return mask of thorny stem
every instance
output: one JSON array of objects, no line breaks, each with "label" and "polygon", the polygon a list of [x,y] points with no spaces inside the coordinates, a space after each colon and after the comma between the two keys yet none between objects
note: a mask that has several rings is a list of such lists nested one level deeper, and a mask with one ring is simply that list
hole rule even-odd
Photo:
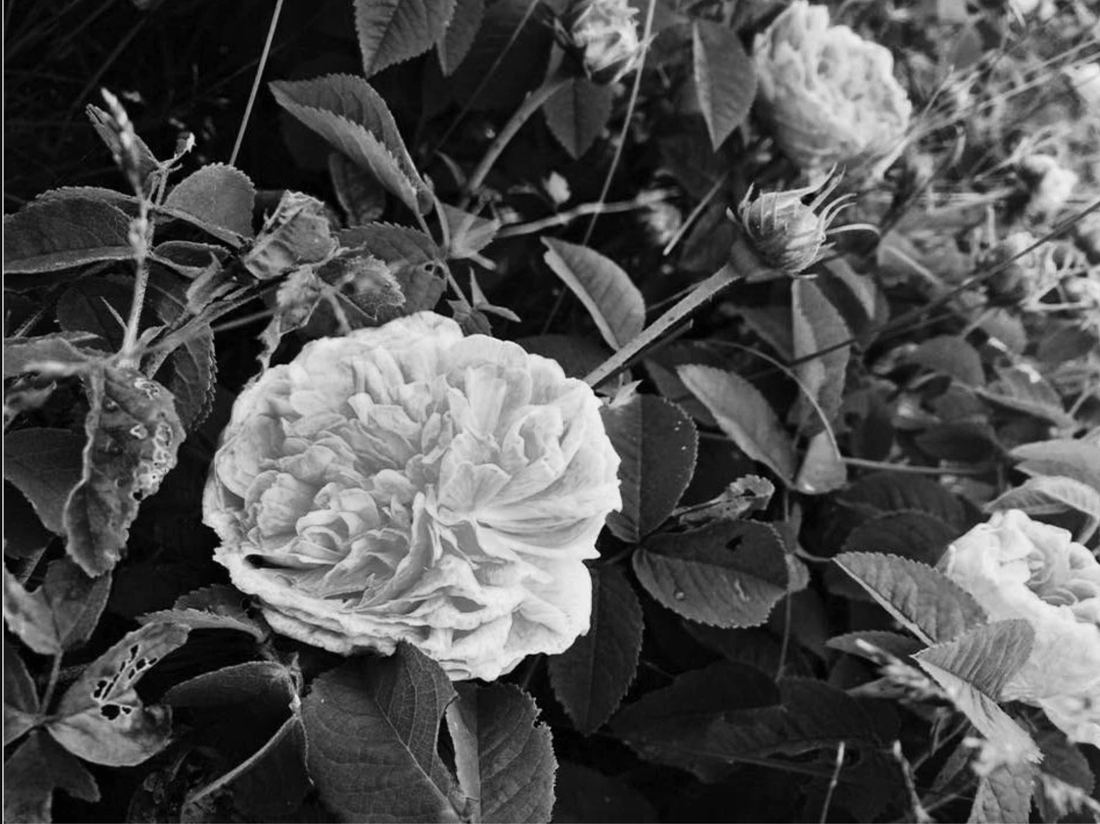
[{"label": "thorny stem", "polygon": [[550,98],[572,80],[566,76],[556,75],[547,79],[541,86],[529,93],[496,137],[472,174],[466,184],[460,208],[465,208],[474,194],[478,191],[500,155],[527,120]]}]

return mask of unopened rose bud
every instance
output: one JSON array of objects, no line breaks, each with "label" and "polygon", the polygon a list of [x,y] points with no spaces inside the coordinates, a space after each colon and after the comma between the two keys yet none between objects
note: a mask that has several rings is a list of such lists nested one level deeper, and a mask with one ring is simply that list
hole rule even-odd
[{"label": "unopened rose bud", "polygon": [[[752,248],[766,265],[790,275],[797,275],[819,260],[822,253],[832,247],[826,243],[830,233],[857,227],[830,228],[839,211],[850,204],[850,196],[841,196],[819,212],[818,210],[839,184],[840,176],[826,178],[821,184],[785,191],[765,193],[754,198],[751,187],[737,208],[736,219],[745,233]],[[803,203],[803,197],[817,193],[809,205]]]},{"label": "unopened rose bud", "polygon": [[576,0],[564,18],[565,46],[574,52],[582,64],[586,75],[595,82],[604,85],[616,82],[634,69],[641,56],[642,46],[634,19],[636,12],[626,0]]}]

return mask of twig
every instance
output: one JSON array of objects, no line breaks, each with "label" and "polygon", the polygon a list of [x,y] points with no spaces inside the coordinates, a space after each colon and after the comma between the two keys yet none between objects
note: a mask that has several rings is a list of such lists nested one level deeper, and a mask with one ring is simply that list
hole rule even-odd
[{"label": "twig", "polygon": [[276,0],[276,4],[264,46],[242,120],[229,161],[229,165],[235,166],[258,91],[259,86],[270,51],[276,26],[281,13],[283,0]]},{"label": "twig", "polygon": [[525,235],[556,227],[565,225],[580,217],[587,215],[606,213],[621,213],[645,208],[655,203],[663,202],[664,197],[671,193],[662,191],[640,195],[632,200],[609,203],[598,201],[581,204],[567,211],[558,213],[549,217],[525,223],[508,226],[496,233],[496,239]]},{"label": "twig", "polygon": [[822,811],[819,821],[823,824],[827,821],[829,808],[831,804],[832,797],[839,782],[839,776],[844,764],[845,753],[846,749],[846,742],[842,740],[838,745],[837,750],[834,770],[831,776],[823,804]]},{"label": "twig", "polygon": [[891,463],[847,457],[842,457],[842,461],[848,465],[861,468],[895,472],[906,474],[943,476],[941,475],[955,475],[978,476],[987,474],[990,470],[982,467],[930,467]]}]

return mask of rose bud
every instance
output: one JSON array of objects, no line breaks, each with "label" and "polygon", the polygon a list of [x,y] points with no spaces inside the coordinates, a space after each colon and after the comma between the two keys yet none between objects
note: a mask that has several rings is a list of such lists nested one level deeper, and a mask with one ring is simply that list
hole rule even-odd
[{"label": "rose bud", "polygon": [[634,19],[636,12],[626,0],[575,0],[558,25],[560,43],[582,64],[585,75],[598,84],[607,85],[618,81],[635,68],[641,56],[642,46]]}]

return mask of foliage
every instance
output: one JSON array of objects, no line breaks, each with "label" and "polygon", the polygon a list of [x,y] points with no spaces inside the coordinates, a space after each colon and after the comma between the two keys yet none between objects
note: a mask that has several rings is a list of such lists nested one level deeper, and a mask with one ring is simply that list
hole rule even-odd
[{"label": "foliage", "polygon": [[[642,0],[616,14],[643,52],[593,74],[568,38],[583,4],[558,0],[350,0],[286,6],[239,164],[212,126],[176,138],[175,116],[139,102],[170,94],[125,61],[95,76],[127,95],[79,96],[55,115],[97,140],[104,167],[87,176],[61,162],[65,141],[50,142],[49,175],[12,174],[30,199],[4,216],[5,817],[14,821],[91,820],[164,821],[1017,820],[1098,816],[1097,748],[1070,742],[1037,707],[1002,700],[1002,688],[1031,653],[1035,632],[1025,620],[994,620],[937,566],[946,547],[992,513],[1013,508],[1067,529],[1095,555],[1100,545],[1100,187],[1096,12],[1083,3],[832,3],[833,21],[891,50],[914,114],[905,138],[876,156],[848,157],[830,213],[849,225],[793,225],[809,204],[774,194],[821,189],[820,170],[801,171],[778,147],[784,123],[762,105],[755,46],[780,4]],[[622,509],[609,517],[589,567],[593,596],[589,631],[561,655],[533,656],[496,683],[452,683],[438,663],[405,642],[390,656],[339,656],[282,636],[213,561],[215,534],[201,523],[204,480],[236,395],[270,365],[288,362],[306,343],[426,310],[453,316],[465,332],[512,339],[591,385],[620,464]],[[42,23],[16,4],[4,36],[16,66],[14,109],[51,122],[17,75],[36,43],[47,78],[84,28],[114,49],[118,34],[95,16]],[[816,241],[802,272],[771,269],[737,214],[761,214],[778,245],[811,231]],[[135,2],[126,12],[163,36],[199,4]],[[242,19],[235,4],[211,4],[200,25]],[[235,32],[242,45],[225,53],[254,61],[262,44]],[[154,48],[138,29],[116,56]],[[230,105],[235,129],[247,88]]]}]

